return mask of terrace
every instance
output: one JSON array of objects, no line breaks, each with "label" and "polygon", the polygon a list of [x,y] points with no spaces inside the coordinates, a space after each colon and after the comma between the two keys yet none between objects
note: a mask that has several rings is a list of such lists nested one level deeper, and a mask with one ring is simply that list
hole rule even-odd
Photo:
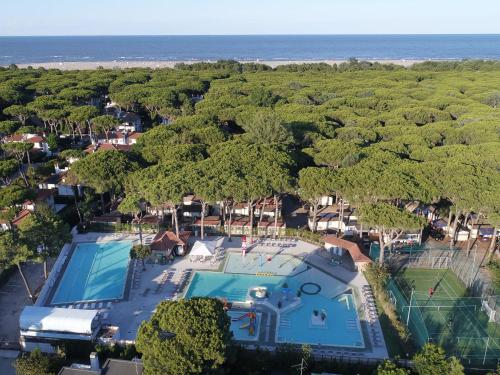
[{"label": "terrace", "polygon": [[[328,252],[316,245],[296,240],[278,240],[262,239],[247,247],[247,254],[243,262],[241,254],[242,238],[210,237],[217,247],[223,249],[226,255],[209,262],[196,262],[190,257],[175,257],[173,261],[166,264],[155,264],[151,261],[147,261],[144,269],[140,261],[130,261],[127,273],[126,288],[123,297],[104,301],[80,301],[64,306],[68,308],[98,310],[101,321],[106,328],[105,342],[133,343],[142,321],[149,319],[159,302],[193,295],[193,282],[207,274],[214,274],[221,278],[235,276],[237,283],[249,283],[241,297],[241,303],[235,303],[230,315],[235,319],[256,309],[256,335],[249,335],[241,326],[247,327],[248,319],[231,323],[235,338],[250,347],[256,344],[272,347],[281,342],[311,343],[318,354],[337,356],[348,355],[371,358],[385,358],[387,354],[384,342],[375,341],[373,331],[377,331],[377,337],[382,337],[380,325],[369,316],[369,310],[362,298],[361,290],[367,283],[362,274],[330,262]],[[52,306],[51,299],[65,270],[65,265],[70,257],[70,249],[65,249],[55,265],[53,274],[47,283],[49,290],[42,294],[36,305]],[[74,235],[75,244],[88,243],[127,242],[138,245],[138,235],[120,234],[87,233]],[[250,286],[259,286],[258,279],[267,285],[271,295],[264,303],[256,303],[255,292]],[[298,330],[305,318],[329,328],[324,332],[318,329],[314,332],[307,328]],[[323,290],[319,295],[309,294],[308,284],[312,280]],[[201,295],[223,297],[227,291],[216,292],[217,287],[213,284],[214,289]],[[152,243],[154,235],[144,234],[144,243]],[[285,281],[289,286],[290,292],[285,296],[282,288]],[[248,295],[252,295],[252,304],[246,304]],[[317,319],[311,314],[315,311],[320,312]],[[191,238],[188,246],[192,245],[197,238]],[[335,335],[328,334],[330,328],[335,330]],[[301,297],[296,296],[301,289]]]}]

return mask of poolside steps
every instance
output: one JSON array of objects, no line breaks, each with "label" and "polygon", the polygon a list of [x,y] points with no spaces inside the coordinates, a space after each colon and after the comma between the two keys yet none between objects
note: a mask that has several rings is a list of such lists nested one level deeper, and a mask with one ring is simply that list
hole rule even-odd
[{"label": "poolside steps", "polygon": [[346,329],[349,330],[358,330],[358,326],[356,320],[352,319],[348,319],[345,321]]},{"label": "poolside steps", "polygon": [[291,327],[291,322],[289,318],[284,317],[280,317],[280,319],[279,326],[282,327],[288,328]]},{"label": "poolside steps", "polygon": [[244,301],[246,298],[248,291],[247,289],[233,289],[229,294],[228,292],[227,298],[228,300],[237,301]]}]

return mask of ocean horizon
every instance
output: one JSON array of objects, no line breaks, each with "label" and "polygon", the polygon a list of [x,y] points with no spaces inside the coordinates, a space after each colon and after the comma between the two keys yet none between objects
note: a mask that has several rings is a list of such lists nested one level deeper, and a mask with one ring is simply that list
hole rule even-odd
[{"label": "ocean horizon", "polygon": [[363,60],[451,60],[474,59],[500,60],[500,34],[397,34],[371,35],[354,34],[350,35],[172,35],[87,36],[0,36],[0,65],[37,63],[123,61],[212,61],[227,59],[242,61],[297,61],[346,60],[352,58]]}]

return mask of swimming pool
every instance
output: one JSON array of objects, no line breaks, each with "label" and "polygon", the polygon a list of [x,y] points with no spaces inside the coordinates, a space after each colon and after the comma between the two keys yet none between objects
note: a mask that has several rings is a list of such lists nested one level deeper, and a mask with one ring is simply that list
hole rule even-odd
[{"label": "swimming pool", "polygon": [[[248,290],[255,287],[265,287],[269,293],[269,298],[263,302],[276,312],[275,342],[361,348],[365,346],[361,330],[355,301],[347,286],[343,284],[344,288],[334,287],[341,282],[329,277],[316,277],[310,274],[302,277],[286,276],[260,276],[244,274],[229,274],[218,272],[200,271],[195,273],[184,297],[189,298],[196,296],[218,297],[233,302],[247,302],[249,297]],[[246,340],[239,337],[235,335],[236,340]],[[332,293],[332,289],[342,292],[338,293]],[[296,295],[301,288],[300,298]],[[279,300],[282,307],[276,307]],[[314,283],[308,283],[307,280],[314,280]]]},{"label": "swimming pool", "polygon": [[118,299],[123,297],[129,260],[129,255],[132,244],[130,241],[111,241],[100,243],[80,243],[76,245],[66,268],[52,299],[53,304],[73,303],[83,301],[93,301]]}]

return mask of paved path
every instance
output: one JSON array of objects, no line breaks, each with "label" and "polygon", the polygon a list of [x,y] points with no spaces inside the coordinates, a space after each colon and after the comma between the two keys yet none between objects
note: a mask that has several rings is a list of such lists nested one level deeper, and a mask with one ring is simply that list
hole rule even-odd
[{"label": "paved path", "polygon": [[[32,301],[29,298],[20,274],[16,269],[7,282],[0,289],[0,341],[18,342],[19,338],[19,317],[23,308],[28,305],[32,305]],[[33,292],[38,289],[44,284],[43,269],[43,264],[24,264],[23,269]],[[52,263],[51,261],[49,264],[49,272]]]}]

